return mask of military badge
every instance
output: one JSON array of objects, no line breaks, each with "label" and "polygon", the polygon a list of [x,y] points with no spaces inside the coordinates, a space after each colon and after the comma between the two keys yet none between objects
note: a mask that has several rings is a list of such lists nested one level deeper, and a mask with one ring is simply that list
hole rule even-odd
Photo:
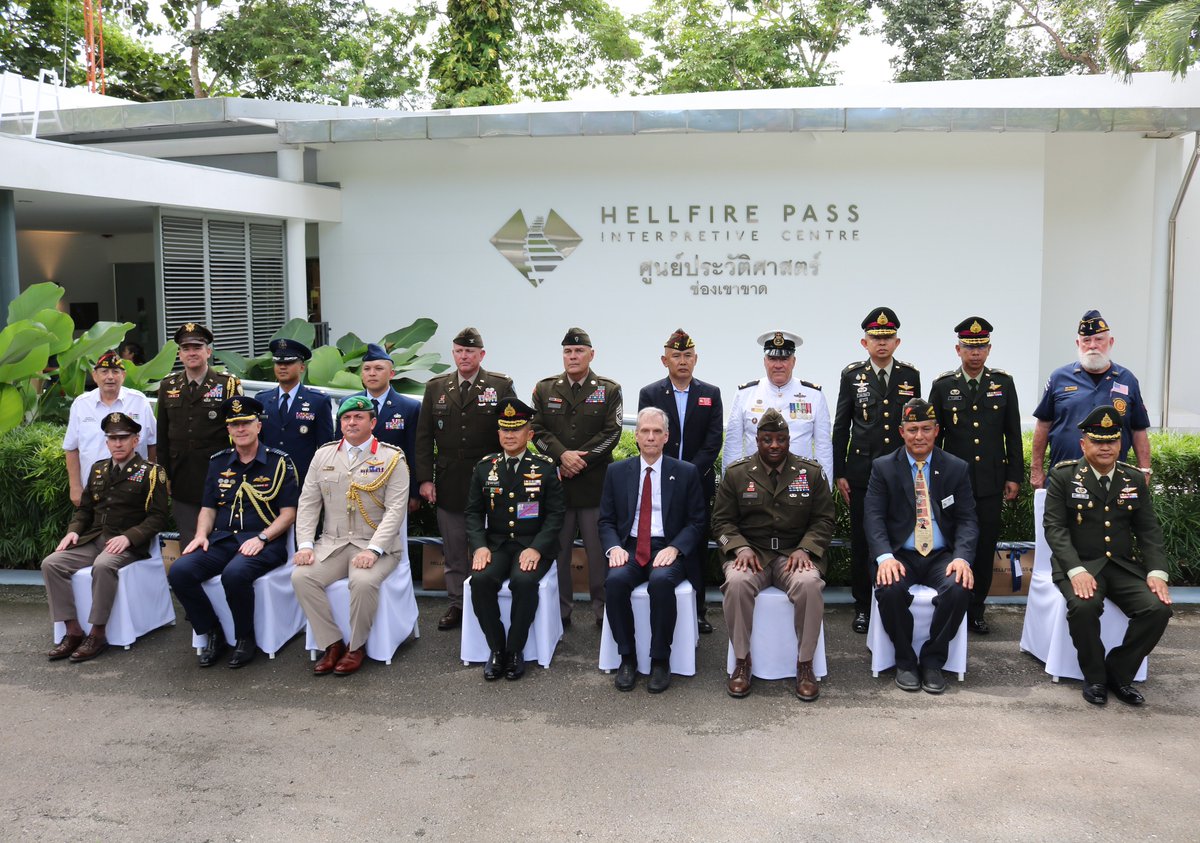
[{"label": "military badge", "polygon": [[1125,399],[1119,398],[1115,398],[1112,403],[1115,410],[1124,417],[1127,409],[1127,403]]}]

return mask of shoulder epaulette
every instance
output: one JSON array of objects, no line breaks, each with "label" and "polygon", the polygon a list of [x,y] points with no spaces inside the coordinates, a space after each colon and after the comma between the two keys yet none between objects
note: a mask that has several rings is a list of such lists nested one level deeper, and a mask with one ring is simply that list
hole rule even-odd
[{"label": "shoulder epaulette", "polygon": [[286,457],[290,458],[290,454],[280,449],[269,446],[266,446],[266,451],[275,455],[280,456]]},{"label": "shoulder epaulette", "polygon": [[822,387],[818,384],[805,380],[801,379],[800,381],[802,385],[816,390],[821,391]]},{"label": "shoulder epaulette", "polygon": [[895,360],[895,365],[905,367],[917,371],[917,370],[914,364],[904,361],[899,360]]},{"label": "shoulder epaulette", "polygon": [[235,452],[233,447],[223,449],[215,453],[210,456],[210,460],[214,459],[219,456],[226,455]]},{"label": "shoulder epaulette", "polygon": [[995,368],[989,368],[988,372],[992,374],[996,374],[1008,377],[1012,376],[1006,371],[1001,369]]},{"label": "shoulder epaulette", "polygon": [[554,375],[539,380],[538,383],[539,385],[545,383],[551,383],[556,382],[562,379],[561,375]]},{"label": "shoulder epaulette", "polygon": [[741,384],[739,384],[737,388],[739,391],[743,389],[749,388],[755,386],[759,384],[761,379],[757,379]]},{"label": "shoulder epaulette", "polygon": [[818,470],[824,470],[818,461],[804,457],[798,456],[793,454],[792,457],[807,468],[817,469]]},{"label": "shoulder epaulette", "polygon": [[934,381],[945,379],[951,377],[956,376],[959,370],[957,369],[952,369],[944,372],[935,377]]},{"label": "shoulder epaulette", "polygon": [[487,371],[482,373],[490,377],[503,380],[511,380],[511,377],[506,374],[498,372],[491,371]]},{"label": "shoulder epaulette", "polygon": [[553,465],[555,460],[544,454],[535,452],[529,452],[533,459]]},{"label": "shoulder epaulette", "polygon": [[753,455],[749,456],[743,457],[723,467],[728,469],[746,462],[750,461],[753,457]]},{"label": "shoulder epaulette", "polygon": [[1076,466],[1080,460],[1076,459],[1071,459],[1069,460],[1064,460],[1059,462],[1054,465],[1052,470],[1067,466]]},{"label": "shoulder epaulette", "polygon": [[863,368],[869,365],[869,361],[858,361],[848,364],[843,370],[843,372],[848,372]]}]

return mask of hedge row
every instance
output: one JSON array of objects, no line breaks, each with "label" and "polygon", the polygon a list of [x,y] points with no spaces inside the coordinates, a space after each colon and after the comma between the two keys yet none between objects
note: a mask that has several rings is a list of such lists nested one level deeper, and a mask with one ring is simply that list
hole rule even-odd
[{"label": "hedge row", "polygon": [[[65,464],[61,444],[64,429],[59,425],[39,423],[16,429],[0,437],[0,475],[8,479],[0,487],[0,567],[33,568],[60,540],[71,513]],[[1200,585],[1200,436],[1154,432],[1151,437],[1154,471],[1155,506],[1164,529],[1172,583],[1180,585]],[[1016,502],[1005,505],[1002,541],[1033,541],[1033,492],[1026,481]],[[849,548],[833,548],[830,552],[829,584],[846,586],[849,582]],[[411,535],[437,535],[437,527],[432,507],[427,504],[412,518]],[[637,454],[632,431],[624,431],[614,455],[619,460]],[[837,500],[836,537],[849,536],[849,515],[839,496]],[[714,552],[708,563],[708,580],[714,584],[720,581],[720,564]],[[1025,436],[1027,482],[1031,436]]]}]

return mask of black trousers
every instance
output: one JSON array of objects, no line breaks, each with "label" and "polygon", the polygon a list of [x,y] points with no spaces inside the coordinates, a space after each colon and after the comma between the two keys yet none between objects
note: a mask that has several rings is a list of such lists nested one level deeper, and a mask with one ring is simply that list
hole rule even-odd
[{"label": "black trousers", "polygon": [[986,598],[992,585],[995,548],[1000,535],[1003,497],[1000,493],[976,499],[976,511],[979,529],[979,535],[975,560],[972,563],[974,585],[968,610],[968,614],[971,619],[983,618]]},{"label": "black trousers", "polygon": [[[1096,578],[1096,593],[1086,601],[1075,596],[1070,579],[1061,580],[1058,585],[1067,602],[1067,620],[1072,640],[1076,648],[1084,681],[1089,684],[1102,684],[1109,680],[1118,685],[1130,684],[1141,662],[1157,645],[1172,615],[1172,609],[1150,591],[1145,580],[1114,564],[1104,566]],[[1129,625],[1123,642],[1106,655],[1100,632],[1100,622],[1105,597],[1111,599],[1116,606],[1129,617]]]},{"label": "black trousers", "polygon": [[865,532],[865,498],[868,490],[865,485],[861,487],[852,486],[850,492],[851,558],[851,588],[856,611],[869,614],[874,574],[874,564],[870,557],[869,547]]},{"label": "black trousers", "polygon": [[631,594],[638,585],[647,581],[650,606],[651,639],[649,652],[652,659],[669,660],[677,614],[675,588],[687,578],[687,570],[683,558],[678,558],[671,566],[653,568],[653,558],[666,544],[665,539],[653,539],[651,545],[652,561],[645,566],[638,565],[634,558],[636,539],[631,539],[625,548],[631,556],[626,564],[617,568],[609,568],[605,583],[606,611],[613,636],[621,656],[636,656],[636,646]]},{"label": "black trousers", "polygon": [[169,582],[197,634],[208,634],[220,623],[203,589],[204,582],[219,573],[234,624],[236,638],[254,640],[254,583],[256,579],[281,565],[287,560],[287,539],[278,538],[268,543],[260,553],[254,556],[246,556],[238,552],[242,543],[256,534],[248,532],[210,542],[208,551],[200,550],[182,556],[173,563],[168,573]]},{"label": "black trousers", "polygon": [[[896,669],[914,670],[919,666],[941,669],[945,664],[950,643],[956,634],[968,607],[970,592],[956,581],[953,574],[946,576],[946,567],[954,558],[949,550],[933,551],[925,558],[915,551],[900,550],[893,553],[906,570],[898,582],[874,588],[881,620],[896,649]],[[908,590],[913,585],[923,585],[936,589],[938,593],[932,602],[934,607],[929,636],[918,658],[913,647],[913,618],[910,609],[913,598]]]},{"label": "black trousers", "polygon": [[705,571],[710,553],[708,546],[712,517],[712,498],[709,494],[706,506],[707,517],[699,538],[696,550],[683,561],[686,569],[686,577],[695,591],[697,607],[697,620],[705,619],[707,609],[705,589]]},{"label": "black trousers", "polygon": [[[471,572],[472,607],[492,651],[505,651],[519,655],[523,652],[538,606],[540,581],[554,561],[553,555],[542,555],[535,569],[526,572],[520,569],[519,556],[527,547],[510,539],[493,548],[491,562],[482,570]],[[512,597],[509,628],[506,636],[500,613],[498,595],[505,579],[509,579],[509,586]]]}]

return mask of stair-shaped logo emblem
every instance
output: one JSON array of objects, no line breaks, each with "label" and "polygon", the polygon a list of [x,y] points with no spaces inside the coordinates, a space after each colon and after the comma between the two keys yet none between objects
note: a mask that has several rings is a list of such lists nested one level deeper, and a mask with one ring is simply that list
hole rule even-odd
[{"label": "stair-shaped logo emblem", "polygon": [[547,215],[534,217],[532,223],[528,223],[522,211],[518,210],[490,240],[500,253],[535,287],[539,286],[559,265],[571,255],[582,239],[552,208]]}]

